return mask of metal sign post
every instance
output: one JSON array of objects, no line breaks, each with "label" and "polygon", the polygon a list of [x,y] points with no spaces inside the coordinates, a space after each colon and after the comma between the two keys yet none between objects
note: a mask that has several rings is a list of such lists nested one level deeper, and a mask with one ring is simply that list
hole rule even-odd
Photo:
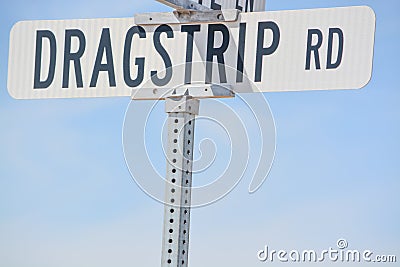
[{"label": "metal sign post", "polygon": [[[161,267],[177,267],[188,266],[189,235],[192,179],[193,147],[194,143],[195,117],[199,112],[199,98],[210,97],[234,97],[234,93],[229,88],[225,88],[217,85],[191,85],[174,89],[172,93],[165,97],[165,110],[168,115],[168,120],[167,158],[166,179],[163,234]],[[141,99],[140,96],[133,96],[133,99]]]},{"label": "metal sign post", "polygon": [[191,190],[192,180],[192,169],[195,117],[199,111],[199,100],[195,99],[188,95],[171,97],[166,99],[165,105],[168,116],[168,131],[167,164],[164,221],[162,255],[161,267],[174,266],[188,266],[189,229],[190,223]]}]

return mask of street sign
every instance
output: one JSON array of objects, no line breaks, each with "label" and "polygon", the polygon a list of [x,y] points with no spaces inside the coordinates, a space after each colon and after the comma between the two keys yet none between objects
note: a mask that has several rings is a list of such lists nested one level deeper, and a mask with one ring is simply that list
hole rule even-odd
[{"label": "street sign", "polygon": [[[96,97],[131,96],[136,89],[173,88],[181,85],[198,83],[230,85],[233,91],[239,93],[347,89],[361,88],[369,82],[372,72],[375,25],[375,15],[371,7],[351,7],[288,11],[240,13],[236,21],[218,23],[214,22],[154,24],[136,25],[134,18],[49,21],[30,21],[18,22],[11,31],[9,61],[8,86],[9,94],[18,99]],[[247,86],[246,77],[258,87]]]},{"label": "street sign", "polygon": [[[199,98],[220,97],[234,97],[236,93],[273,92],[315,90],[353,89],[365,86],[371,79],[375,29],[375,15],[372,9],[364,6],[291,11],[261,12],[265,7],[265,0],[156,0],[175,8],[175,12],[139,14],[133,18],[18,22],[11,30],[8,78],[9,94],[18,99],[64,98],[129,96],[133,99],[165,99],[168,116],[168,136],[163,239],[161,267],[179,267],[188,266],[189,233],[191,200],[195,118],[199,111]],[[263,144],[261,151],[266,150]]]},{"label": "street sign", "polygon": [[[187,9],[192,9],[205,10],[210,9],[215,10],[232,9],[236,9],[245,12],[251,12],[264,11],[266,2],[265,0],[205,0],[157,0],[157,1],[170,6],[178,9],[184,7]],[[204,9],[200,8],[204,6]]]}]

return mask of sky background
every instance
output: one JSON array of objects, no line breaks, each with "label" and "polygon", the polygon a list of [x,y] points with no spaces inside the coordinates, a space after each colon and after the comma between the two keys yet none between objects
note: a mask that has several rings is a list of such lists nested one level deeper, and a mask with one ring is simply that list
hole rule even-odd
[{"label": "sky background", "polygon": [[[396,255],[400,261],[400,166],[399,162],[400,140],[400,96],[399,83],[400,2],[396,0],[335,0],[327,1],[305,0],[269,0],[266,10],[278,10],[361,5],[368,5],[376,11],[377,26],[373,77],[369,85],[362,90],[278,93],[265,94],[275,118],[277,137],[276,157],[268,179],[257,193],[249,195],[247,189],[252,176],[245,176],[240,184],[227,197],[212,205],[192,211],[190,246],[190,266],[228,267],[272,265],[257,261],[257,252],[267,244],[272,249],[298,250],[309,249],[321,250],[336,246],[338,238],[348,239],[350,249],[369,249],[379,254]],[[170,9],[152,0],[138,1],[117,0],[113,1],[37,1],[16,0],[10,2],[0,1],[0,263],[0,267],[121,267],[130,266],[147,267],[160,266],[163,213],[163,206],[143,193],[132,179],[125,163],[122,145],[122,132],[125,112],[130,102],[129,98],[42,100],[14,100],[7,93],[8,44],[10,28],[19,20],[129,17],[136,13],[169,11]],[[161,155],[154,163],[157,168],[166,168]],[[198,127],[196,135],[207,135],[207,127]],[[152,123],[164,123],[161,116]],[[398,266],[398,263],[375,266]],[[193,179],[202,179],[200,174]]]}]

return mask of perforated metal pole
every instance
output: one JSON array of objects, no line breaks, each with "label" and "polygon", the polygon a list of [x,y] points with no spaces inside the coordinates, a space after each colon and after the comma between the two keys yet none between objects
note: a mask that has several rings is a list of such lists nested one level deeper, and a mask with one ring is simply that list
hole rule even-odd
[{"label": "perforated metal pole", "polygon": [[162,255],[161,267],[175,267],[188,266],[189,232],[192,177],[192,168],[193,152],[195,117],[198,113],[199,109],[199,100],[191,98],[193,97],[187,95],[183,96],[166,98],[166,111],[168,114],[168,136],[166,180],[165,203]]}]

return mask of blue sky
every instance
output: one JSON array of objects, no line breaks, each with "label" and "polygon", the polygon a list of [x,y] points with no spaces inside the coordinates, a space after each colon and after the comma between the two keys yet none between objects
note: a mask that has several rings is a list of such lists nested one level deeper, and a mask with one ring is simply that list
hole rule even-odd
[{"label": "blue sky", "polygon": [[[267,2],[267,10],[277,10],[362,5],[368,5],[376,11],[377,26],[373,77],[369,85],[362,90],[283,93],[265,93],[275,119],[277,136],[276,158],[267,181],[256,194],[250,195],[247,191],[251,176],[247,175],[231,194],[213,205],[193,210],[192,215],[190,253],[190,267],[207,266],[262,266],[255,254],[267,244],[276,249],[325,249],[334,245],[339,238],[347,238],[351,249],[370,249],[378,253],[400,255],[400,167],[398,154],[400,150],[399,65],[400,20],[398,14],[400,1],[349,0],[315,1],[276,0]],[[17,0],[10,2],[1,1],[0,55],[0,267],[53,267],[160,266],[163,207],[143,193],[133,181],[125,164],[122,145],[122,128],[125,112],[130,102],[128,98],[48,100],[22,101],[14,100],[7,94],[8,37],[11,26],[19,20],[127,17],[135,13],[167,11],[171,9],[151,0],[141,1],[34,1]],[[166,168],[161,155],[154,162],[158,169]],[[198,128],[196,137],[213,133]],[[164,116],[159,116],[153,123],[163,123]]]}]

